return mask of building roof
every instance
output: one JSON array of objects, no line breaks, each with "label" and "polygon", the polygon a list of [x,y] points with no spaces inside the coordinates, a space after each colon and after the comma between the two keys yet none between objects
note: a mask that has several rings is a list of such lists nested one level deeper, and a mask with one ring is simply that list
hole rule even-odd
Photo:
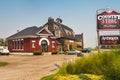
[{"label": "building roof", "polygon": [[76,34],[75,37],[76,42],[77,41],[81,41],[83,38],[83,33],[81,34]]},{"label": "building roof", "polygon": [[[57,26],[58,25],[59,28],[63,34],[63,37],[74,40],[75,38],[74,34],[73,34],[73,30],[67,26],[60,23],[54,22]],[[71,34],[68,35],[65,31],[65,29],[69,30],[72,34],[70,35]]]},{"label": "building roof", "polygon": [[[80,41],[80,40],[84,37],[80,34],[75,35],[73,31],[70,27],[67,26],[62,24],[62,21],[55,22],[53,18],[50,17],[48,20],[48,21],[43,27],[39,27],[35,26],[29,27],[23,30],[22,30],[15,34],[7,38],[10,39],[24,38],[35,37],[39,36],[38,35],[37,33],[39,33],[43,28],[44,30],[45,25],[48,25],[49,28],[48,29],[52,34],[53,32],[53,28],[50,27],[54,25],[52,24],[56,24],[59,28],[62,33],[63,36],[60,38],[67,38],[67,39]],[[55,37],[55,36],[53,33],[51,36]]]},{"label": "building roof", "polygon": [[21,31],[20,31],[17,33],[9,37],[8,38],[8,39],[19,38],[34,37],[35,37],[37,32],[41,30],[42,28],[43,27],[31,26],[33,27],[29,27]]}]

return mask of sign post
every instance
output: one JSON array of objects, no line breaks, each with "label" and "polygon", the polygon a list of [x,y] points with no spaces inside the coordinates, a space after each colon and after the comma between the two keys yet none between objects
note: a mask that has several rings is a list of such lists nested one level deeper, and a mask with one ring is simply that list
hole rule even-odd
[{"label": "sign post", "polygon": [[103,30],[104,31],[108,31],[119,30],[120,32],[120,13],[116,11],[108,9],[100,9],[96,11],[96,27],[97,31],[98,45],[98,53],[100,53],[100,45],[105,45],[103,44],[108,45],[112,45],[116,44],[119,45],[120,43],[120,37],[117,37],[120,35],[116,36],[115,35],[109,36],[111,35],[107,36],[105,36],[103,37],[102,35],[103,39],[105,38],[106,39],[102,41],[103,42],[102,44],[100,38],[101,39],[100,33],[99,32]]},{"label": "sign post", "polygon": [[100,36],[99,31],[97,31],[97,35],[98,41],[98,53],[100,53],[100,38],[99,40]]}]

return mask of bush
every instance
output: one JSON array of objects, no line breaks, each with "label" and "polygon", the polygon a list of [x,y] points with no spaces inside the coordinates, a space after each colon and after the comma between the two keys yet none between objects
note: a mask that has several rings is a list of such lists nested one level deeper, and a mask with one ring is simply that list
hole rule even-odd
[{"label": "bush", "polygon": [[58,72],[56,73],[59,74],[67,74],[66,67],[67,66],[66,62],[63,62],[63,63]]},{"label": "bush", "polygon": [[69,45],[69,50],[71,51],[73,47],[71,46],[73,45]]},{"label": "bush", "polygon": [[58,51],[52,51],[53,56],[54,54],[58,54]]},{"label": "bush", "polygon": [[[68,74],[70,74],[75,75],[73,74],[79,75],[79,78],[83,80],[116,80],[120,80],[120,50],[118,49],[114,49],[110,51],[106,51],[98,54],[94,54],[89,56],[85,56],[77,59],[74,61],[69,62],[67,63],[63,63],[59,70],[57,74],[60,74],[60,77],[56,78],[58,77],[55,78],[59,80],[62,80],[57,78],[61,78],[63,74],[63,77]],[[93,76],[96,75],[101,75],[101,77],[99,77],[99,79],[96,78],[98,77]],[[85,75],[86,74],[93,74],[95,75]]]},{"label": "bush", "polygon": [[[107,51],[97,54],[89,55],[91,56],[86,56],[76,59],[75,61],[66,63],[66,66],[63,67],[65,68],[61,67],[63,69],[59,69],[62,70],[66,71],[66,74],[92,74],[99,75],[103,75],[105,76],[105,80],[120,80],[120,50],[116,49],[118,50]],[[58,71],[61,72],[63,71]]]},{"label": "bush", "polygon": [[33,55],[42,55],[42,51],[35,51],[34,50]]},{"label": "bush", "polygon": [[50,75],[42,78],[41,80],[104,80],[103,76],[102,75],[98,75],[88,74],[84,74],[74,75],[68,74],[64,75],[56,74],[52,74],[54,75]]},{"label": "bush", "polygon": [[[79,78],[79,76],[76,75],[59,75],[54,80],[84,80]],[[53,80],[53,79],[52,80]],[[87,80],[87,79],[86,80]]]},{"label": "bush", "polygon": [[[104,72],[105,80],[120,80],[120,50],[116,50],[118,51],[113,51],[114,57],[113,55],[114,59],[110,65],[108,65],[108,67]],[[111,61],[110,60],[110,62],[111,62]],[[109,62],[108,61],[108,63],[109,63]]]}]

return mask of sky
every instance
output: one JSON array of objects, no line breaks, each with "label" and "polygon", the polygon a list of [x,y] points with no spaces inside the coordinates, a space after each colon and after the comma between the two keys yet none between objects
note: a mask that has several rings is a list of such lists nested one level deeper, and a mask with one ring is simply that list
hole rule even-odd
[{"label": "sky", "polygon": [[[18,29],[20,31],[28,27],[34,26],[38,26],[38,27],[42,26],[47,22],[49,17],[53,17],[55,19],[59,17],[60,18],[63,20],[63,24],[66,25],[74,30],[75,33],[78,34],[83,33],[84,37],[84,43],[85,47],[96,47],[97,45],[97,41],[96,22],[96,11],[100,9],[105,9],[108,7],[111,9],[118,11],[120,11],[120,0],[0,0],[0,38],[6,38],[16,33]],[[108,34],[115,33],[113,34],[117,34],[119,33],[115,31],[110,33],[107,32]],[[105,34],[106,32],[100,32],[100,34]]]}]

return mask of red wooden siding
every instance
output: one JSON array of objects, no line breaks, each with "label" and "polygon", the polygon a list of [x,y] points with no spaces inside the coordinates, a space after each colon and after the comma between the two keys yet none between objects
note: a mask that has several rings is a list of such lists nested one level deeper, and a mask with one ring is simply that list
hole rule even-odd
[{"label": "red wooden siding", "polygon": [[[13,45],[15,42],[14,41],[20,40],[22,39],[9,40],[8,42],[8,46],[9,44],[8,48],[10,52],[31,52],[39,50],[41,51],[41,45],[40,47],[39,42],[41,38],[40,37],[36,38],[26,38],[22,40],[23,42],[24,43],[20,42],[18,43],[17,41],[15,46]],[[51,39],[49,36],[48,39],[50,44],[48,46],[48,52],[51,52],[56,50],[56,40],[55,39]],[[34,46],[36,47],[32,47],[32,43],[34,40]],[[20,45],[17,45],[18,44]],[[14,48],[15,47],[15,50]],[[22,48],[23,48],[23,49],[22,50]]]}]

